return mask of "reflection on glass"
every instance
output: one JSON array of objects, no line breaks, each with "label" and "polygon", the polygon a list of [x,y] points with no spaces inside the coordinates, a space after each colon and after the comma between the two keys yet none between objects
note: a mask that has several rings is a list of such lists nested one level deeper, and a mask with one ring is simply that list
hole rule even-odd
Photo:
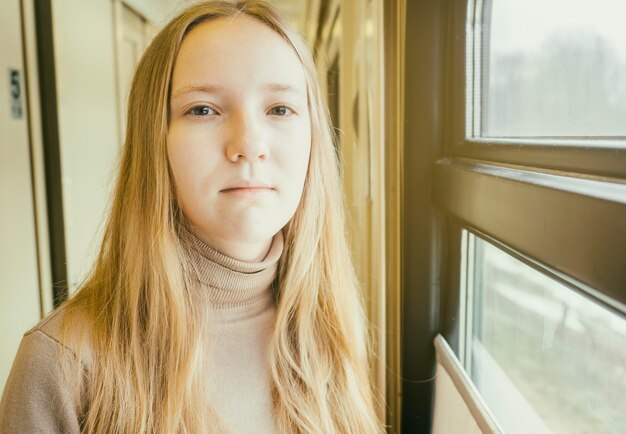
[{"label": "reflection on glass", "polygon": [[478,238],[474,236],[474,279],[470,287],[473,309],[470,376],[504,431],[508,433],[623,433],[626,426],[626,319],[600,306]]},{"label": "reflection on glass", "polygon": [[626,136],[626,27],[623,22],[626,15],[626,2],[622,0],[598,0],[593,2],[585,0],[485,0],[483,9],[482,82],[482,137],[523,137]]}]

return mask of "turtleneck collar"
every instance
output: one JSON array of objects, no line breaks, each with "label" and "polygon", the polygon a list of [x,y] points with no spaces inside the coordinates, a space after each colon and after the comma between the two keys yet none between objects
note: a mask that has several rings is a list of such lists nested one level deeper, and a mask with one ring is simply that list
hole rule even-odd
[{"label": "turtleneck collar", "polygon": [[269,288],[275,278],[279,259],[283,250],[283,235],[281,230],[274,236],[269,250],[265,258],[260,262],[245,262],[228,256],[218,251],[201,240],[186,227],[182,227],[182,240],[188,252],[195,271],[195,279],[206,289],[208,297],[214,307],[219,309],[240,307],[263,302],[264,300],[273,297]]}]

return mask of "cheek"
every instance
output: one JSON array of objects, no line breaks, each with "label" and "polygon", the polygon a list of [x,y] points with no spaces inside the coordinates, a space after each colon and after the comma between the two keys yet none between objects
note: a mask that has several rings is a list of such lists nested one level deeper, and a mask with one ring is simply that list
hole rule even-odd
[{"label": "cheek", "polygon": [[207,145],[206,134],[202,134],[202,131],[187,131],[182,128],[172,128],[167,138],[167,148],[169,161],[175,180],[180,186],[194,184],[200,177],[204,176],[212,170],[210,163],[216,161],[217,156],[210,153],[216,151]]},{"label": "cheek", "polygon": [[202,166],[202,162],[198,160],[201,156],[194,145],[192,138],[184,135],[174,133],[167,136],[167,144],[168,158],[175,185],[178,198],[182,205],[188,203],[192,200],[196,186],[201,180],[197,179],[200,174],[198,169]]},{"label": "cheek", "polygon": [[296,129],[285,142],[288,143],[287,157],[290,161],[290,165],[296,173],[301,173],[301,177],[305,177],[311,151],[311,136],[310,125],[306,122],[302,122],[299,128]]},{"label": "cheek", "polygon": [[178,193],[180,194],[180,187],[186,184],[185,174],[190,173],[187,169],[188,162],[183,153],[180,149],[181,149],[180,143],[177,142],[168,137],[167,148],[168,158],[170,167]]},{"label": "cheek", "polygon": [[290,187],[292,191],[292,199],[299,201],[307,174],[309,165],[311,150],[311,137],[308,129],[303,128],[302,133],[295,135],[289,143],[293,145],[286,153],[284,163],[288,169],[288,177],[290,181]]},{"label": "cheek", "polygon": [[311,135],[310,128],[306,128],[302,138],[302,146],[301,151],[298,155],[298,163],[300,168],[301,176],[302,184],[306,178],[310,161],[312,149],[312,140]]},{"label": "cheek", "polygon": [[180,152],[185,148],[176,143],[168,143],[168,152],[169,162],[176,192],[176,198],[179,206],[185,216],[193,222],[195,218],[201,211],[202,202],[198,200],[200,195],[198,187],[202,181],[194,165],[194,159],[190,157],[188,152]]}]

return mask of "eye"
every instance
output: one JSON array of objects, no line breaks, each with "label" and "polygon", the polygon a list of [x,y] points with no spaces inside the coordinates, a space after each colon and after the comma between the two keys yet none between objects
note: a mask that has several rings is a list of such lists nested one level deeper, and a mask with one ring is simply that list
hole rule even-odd
[{"label": "eye", "polygon": [[192,107],[190,110],[188,110],[186,114],[190,114],[194,116],[201,117],[203,117],[211,115],[216,115],[217,113],[214,109],[209,106],[205,105],[200,105]]},{"label": "eye", "polygon": [[270,109],[270,114],[278,116],[288,116],[294,113],[293,110],[288,107],[284,105],[280,105],[274,107]]}]

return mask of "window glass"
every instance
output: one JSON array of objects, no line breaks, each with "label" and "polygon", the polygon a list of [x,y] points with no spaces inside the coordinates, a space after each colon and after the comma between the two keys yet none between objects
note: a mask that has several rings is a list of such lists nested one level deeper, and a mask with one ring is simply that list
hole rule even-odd
[{"label": "window glass", "polygon": [[[480,74],[482,85],[480,109],[482,137],[593,137],[626,136],[626,24],[626,2],[622,0],[501,0],[493,1],[478,2],[482,24]],[[626,146],[622,140],[617,146]]]},{"label": "window glass", "polygon": [[468,333],[470,349],[465,361],[471,378],[498,422],[507,433],[623,433],[626,423],[626,319],[541,273],[480,238],[470,235],[469,268],[468,302],[470,307]]}]

